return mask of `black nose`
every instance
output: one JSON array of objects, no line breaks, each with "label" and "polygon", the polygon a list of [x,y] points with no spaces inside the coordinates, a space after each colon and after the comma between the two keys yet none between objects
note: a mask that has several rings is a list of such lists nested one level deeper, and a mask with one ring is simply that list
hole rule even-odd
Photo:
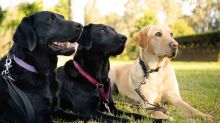
[{"label": "black nose", "polygon": [[77,25],[76,23],[76,29],[82,30],[81,29],[84,27],[82,25],[78,23]]},{"label": "black nose", "polygon": [[119,35],[119,37],[121,40],[122,41],[124,42],[122,43],[126,42],[127,38],[127,37],[123,35]]}]

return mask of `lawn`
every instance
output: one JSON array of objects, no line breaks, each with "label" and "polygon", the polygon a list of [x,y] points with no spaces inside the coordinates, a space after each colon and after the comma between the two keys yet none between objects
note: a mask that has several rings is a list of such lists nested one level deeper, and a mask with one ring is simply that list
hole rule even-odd
[{"label": "lawn", "polygon": [[[179,83],[180,91],[182,98],[191,105],[202,112],[209,114],[215,117],[215,123],[220,123],[220,63],[218,62],[183,62],[173,61],[172,63],[176,71],[177,79]],[[179,109],[169,104],[166,108],[169,112],[171,116],[175,119],[175,123],[207,123],[207,121],[205,121],[197,117],[191,117],[186,114]],[[129,99],[119,94],[119,95],[114,94],[114,99],[118,108],[128,112],[134,112],[148,115],[149,112],[146,111],[142,109],[138,106],[133,105]],[[111,66],[123,64],[128,63],[132,63],[135,61],[119,61],[111,60]],[[127,118],[131,120],[131,122],[140,123],[150,123],[153,121],[146,120],[138,121],[134,121],[134,119],[126,116],[121,116]],[[64,60],[70,59],[72,58],[67,57],[69,58],[61,58]],[[59,65],[63,65],[64,61],[59,64]]]},{"label": "lawn", "polygon": [[[207,113],[215,117],[215,123],[220,122],[220,63],[216,62],[180,62],[174,61],[172,63],[176,71],[177,79],[179,83],[180,91],[182,98],[187,102],[202,112]],[[166,107],[171,115],[175,120],[175,123],[207,123],[207,122],[199,118],[195,117],[191,117],[186,114],[179,109],[171,105],[168,105],[168,107]],[[140,108],[131,104],[129,99],[120,95],[116,95],[115,93],[114,98],[116,102],[116,106],[120,109],[130,112],[134,112],[143,114],[147,114],[147,112]],[[121,64],[125,63],[126,62],[119,61],[111,61],[111,65],[120,64]],[[142,120],[144,121],[136,121],[136,122],[145,123],[152,122],[147,120]],[[130,63],[133,61],[125,61],[127,62],[126,63]],[[132,118],[130,118],[132,122],[135,122]]]}]

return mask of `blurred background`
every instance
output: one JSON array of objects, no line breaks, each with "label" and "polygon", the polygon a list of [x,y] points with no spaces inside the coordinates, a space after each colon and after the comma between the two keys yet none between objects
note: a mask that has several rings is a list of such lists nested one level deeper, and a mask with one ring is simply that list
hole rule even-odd
[{"label": "blurred background", "polygon": [[138,49],[131,39],[134,33],[145,25],[154,24],[161,24],[168,25],[173,30],[174,36],[180,44],[180,51],[176,60],[191,61],[220,61],[220,0],[144,0],[0,0],[0,58],[6,54],[12,45],[13,41],[12,40],[13,33],[23,17],[38,11],[47,10],[59,13],[65,16],[65,18],[79,22],[85,25],[91,23],[101,23],[109,25],[115,28],[119,32],[124,34],[128,37],[128,41],[126,45],[126,48],[122,55],[118,56],[116,59],[128,60],[137,58]]},{"label": "blurred background", "polygon": [[[199,110],[215,117],[216,123],[220,121],[220,40],[220,0],[0,0],[0,58],[6,55],[13,43],[12,37],[17,26],[23,17],[35,12],[45,10],[52,11],[64,15],[66,20],[68,19],[82,23],[84,25],[91,23],[101,23],[109,25],[115,28],[119,32],[125,34],[128,38],[125,49],[122,55],[111,58],[111,65],[118,65],[133,62],[138,55],[138,48],[131,39],[134,33],[144,26],[151,24],[163,24],[169,26],[173,31],[175,39],[179,42],[179,53],[172,63],[176,72],[182,97]],[[207,123],[207,121],[194,117],[190,117],[174,106],[169,106],[168,108],[175,120],[175,122],[182,123]],[[130,105],[128,99],[119,95],[115,97],[117,108],[127,111],[134,112],[148,115],[146,111]],[[73,56],[67,57],[59,56],[58,66],[64,65],[65,61],[71,59]],[[148,123],[148,121],[143,121],[144,123]],[[132,122],[136,122],[133,118]]]}]

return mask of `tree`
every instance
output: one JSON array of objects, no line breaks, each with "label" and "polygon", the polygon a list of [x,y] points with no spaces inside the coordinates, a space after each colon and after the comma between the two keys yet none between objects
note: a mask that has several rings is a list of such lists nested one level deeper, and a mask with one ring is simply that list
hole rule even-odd
[{"label": "tree", "polygon": [[[0,8],[0,25],[2,23],[5,18],[6,12],[8,11],[3,11],[1,7]],[[3,54],[1,54],[3,49],[2,48],[2,44],[0,40],[0,59],[2,55]],[[2,30],[1,26],[0,29],[0,35],[2,31]],[[1,38],[1,34],[0,36]]]},{"label": "tree", "polygon": [[125,49],[123,53],[119,58],[126,59],[132,59],[136,58],[137,54],[137,48],[132,40],[132,36],[133,34],[137,29],[135,27],[136,22],[139,17],[143,16],[143,14],[145,7],[143,3],[145,1],[141,0],[128,0],[126,4],[125,5],[125,12],[123,16],[122,16],[120,20],[121,24],[120,25],[123,30],[121,32],[127,36],[127,41]]},{"label": "tree", "polygon": [[196,0],[196,5],[195,3],[191,3],[191,4],[195,4],[196,6],[192,13],[192,16],[190,16],[189,15],[188,20],[190,24],[196,31],[196,32],[200,33],[204,32],[220,30],[220,1],[218,0],[207,0],[199,1],[201,0]]},{"label": "tree", "polygon": [[29,3],[23,2],[25,3],[22,3],[18,5],[18,9],[15,14],[16,16],[16,18],[11,18],[11,20],[8,20],[7,27],[13,30],[15,30],[15,29],[22,19],[24,17],[36,12],[43,10],[43,7],[42,2],[37,2]]},{"label": "tree", "polygon": [[38,11],[42,10],[42,3],[40,2],[35,2],[31,3],[22,3],[18,5],[18,8],[14,8],[7,10],[7,13],[3,11],[3,14],[2,13],[2,10],[0,10],[0,20],[2,20],[2,16],[3,15],[4,21],[1,21],[0,32],[0,39],[1,37],[0,44],[0,57],[7,53],[10,48],[12,44],[12,37],[16,27],[17,27],[20,22],[24,16],[26,16]]},{"label": "tree", "polygon": [[100,23],[103,21],[100,20],[101,16],[97,7],[96,8],[96,4],[97,0],[91,0],[86,4],[85,9],[85,25],[89,24],[90,23]]},{"label": "tree", "polygon": [[57,5],[50,9],[50,11],[58,13],[63,15],[65,19],[71,19],[70,10],[70,1],[72,0],[59,0],[59,3]]},{"label": "tree", "polygon": [[1,5],[0,8],[0,25],[5,18],[7,11],[6,10],[2,10]]},{"label": "tree", "polygon": [[[42,4],[41,4],[38,2],[34,2],[32,3],[22,3],[18,5],[18,9],[19,13],[20,14],[22,15],[23,13],[23,16],[27,16],[31,14],[42,10]],[[24,17],[20,17],[22,18]]]},{"label": "tree", "polygon": [[159,23],[156,16],[156,12],[152,11],[146,11],[143,16],[139,18],[136,22],[136,25],[135,26],[137,30],[139,30],[143,27],[148,25],[152,25],[159,24]]},{"label": "tree", "polygon": [[145,1],[141,0],[128,0],[128,1],[125,6],[125,12],[123,17],[122,18],[123,23],[127,26],[126,27],[128,35],[128,39],[130,40],[135,29],[135,25],[138,18],[143,16],[143,13],[145,10],[146,9],[143,2]]},{"label": "tree", "polygon": [[195,34],[195,30],[188,24],[187,20],[181,19],[178,20],[174,23],[170,25],[171,30],[173,31],[174,37],[181,37],[182,36]]},{"label": "tree", "polygon": [[146,2],[144,2],[146,7],[146,11],[153,11],[151,10],[155,11],[156,15],[157,16],[159,15],[157,14],[161,14],[164,15],[165,18],[158,18],[158,16],[157,18],[161,25],[162,24],[168,25],[176,22],[179,18],[183,16],[182,7],[182,3],[180,1],[174,0],[157,0],[155,3],[155,0],[143,0]]}]

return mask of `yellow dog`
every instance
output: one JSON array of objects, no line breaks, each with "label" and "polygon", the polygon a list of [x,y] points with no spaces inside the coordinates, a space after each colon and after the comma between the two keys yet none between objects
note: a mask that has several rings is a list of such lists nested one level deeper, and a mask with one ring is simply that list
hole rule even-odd
[{"label": "yellow dog", "polygon": [[[180,108],[186,112],[191,115],[195,115],[212,120],[213,118],[212,116],[202,113],[196,109],[191,106],[182,99],[180,95],[179,88],[174,69],[170,62],[172,58],[176,56],[178,48],[178,44],[173,37],[173,34],[169,28],[164,26],[158,25],[154,25],[150,26],[147,26],[135,34],[133,38],[134,42],[140,47],[140,58],[148,70],[154,70],[157,68],[160,70],[157,72],[148,73],[148,76],[145,80],[143,69],[139,63],[139,59],[133,64],[128,64],[124,65],[116,66],[110,70],[109,76],[112,82],[112,86],[116,86],[118,90],[121,94],[125,95],[132,99],[141,103],[145,103],[141,97],[135,90],[140,84],[144,79],[146,82],[146,84],[141,85],[139,90],[142,95],[144,95],[150,104],[160,103],[168,102]],[[174,119],[160,111],[154,111],[151,116],[157,118],[167,119],[172,121]],[[146,108],[152,107],[151,105],[145,104]]]}]

